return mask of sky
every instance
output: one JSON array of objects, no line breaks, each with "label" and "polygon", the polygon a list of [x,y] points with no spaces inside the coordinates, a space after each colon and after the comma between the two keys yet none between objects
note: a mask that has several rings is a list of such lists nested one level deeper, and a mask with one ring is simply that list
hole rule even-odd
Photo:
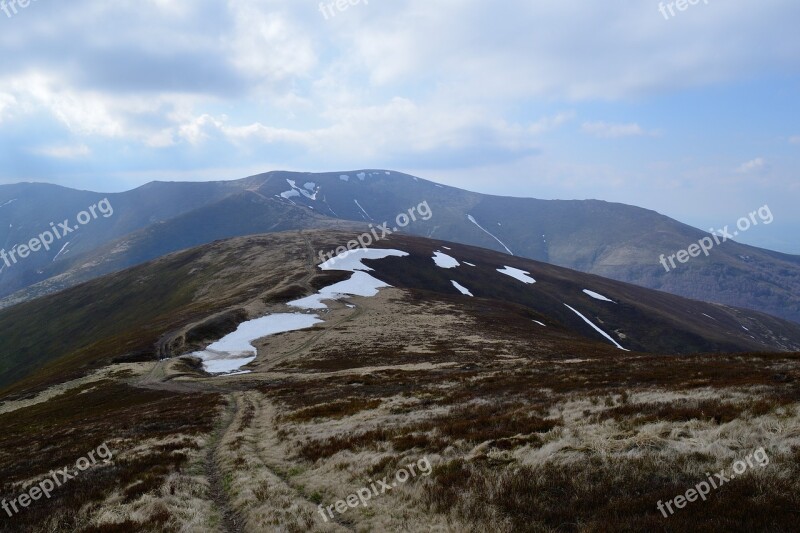
[{"label": "sky", "polygon": [[69,0],[33,0],[25,7],[0,0],[0,184],[36,180],[103,192],[125,191],[153,180],[188,181],[235,179],[271,170],[340,171],[364,168],[389,168],[476,192],[548,199],[597,199],[646,207],[702,229],[721,228],[766,205],[775,221],[751,228],[736,240],[800,255],[800,104],[800,3],[795,0],[697,0],[695,5],[649,0],[557,0],[346,0],[336,1],[288,0]]}]

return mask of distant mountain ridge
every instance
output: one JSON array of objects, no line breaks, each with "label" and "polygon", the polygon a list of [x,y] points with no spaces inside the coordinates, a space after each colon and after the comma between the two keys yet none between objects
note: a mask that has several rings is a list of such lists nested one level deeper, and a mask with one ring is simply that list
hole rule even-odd
[{"label": "distant mountain ridge", "polygon": [[668,273],[658,262],[659,254],[670,254],[697,241],[708,234],[647,209],[595,200],[560,201],[492,196],[462,190],[394,171],[367,169],[347,172],[307,173],[276,171],[227,182],[193,183],[151,183],[129,192],[104,195],[38,184],[0,185],[0,205],[13,198],[18,200],[0,209],[0,227],[9,229],[5,236],[0,229],[0,243],[20,242],[59,217],[68,217],[98,198],[108,197],[116,212],[113,218],[81,228],[80,239],[55,261],[53,252],[0,272],[0,296],[5,306],[158,257],[163,254],[222,238],[289,229],[361,227],[386,223],[393,228],[396,216],[425,200],[434,214],[428,221],[418,220],[403,228],[405,233],[477,246],[554,264],[691,298],[757,310],[800,323],[800,258],[729,241],[715,248],[709,257],[698,257]]}]

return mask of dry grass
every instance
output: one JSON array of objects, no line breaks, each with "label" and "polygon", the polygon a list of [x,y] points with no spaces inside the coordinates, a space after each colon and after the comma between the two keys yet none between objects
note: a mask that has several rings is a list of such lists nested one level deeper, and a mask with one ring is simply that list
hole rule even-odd
[{"label": "dry grass", "polygon": [[[371,299],[352,299],[357,308],[332,307],[324,325],[263,340],[253,374],[231,378],[203,378],[185,363],[166,365],[164,384],[183,393],[131,389],[120,382],[126,377],[106,374],[101,381],[76,382],[0,415],[0,466],[4,474],[3,495],[16,495],[20,486],[48,470],[71,462],[102,442],[112,443],[118,459],[111,468],[98,469],[11,522],[0,520],[3,531],[214,531],[226,529],[224,506],[245,531],[793,531],[798,511],[798,467],[800,456],[800,354],[674,356],[627,353],[577,338],[558,328],[533,326],[529,316],[476,299],[464,308],[420,291],[388,289]],[[770,466],[750,472],[666,520],[656,510],[656,501],[670,499],[762,445],[771,459]],[[430,477],[418,476],[327,523],[317,514],[317,504],[328,506],[426,456],[436,468]],[[254,281],[246,303],[230,288],[225,297],[252,316],[303,291],[303,264],[291,265],[298,271],[268,290]],[[221,314],[180,328],[169,339],[184,347],[231,329],[231,315]],[[202,300],[224,285],[223,276],[197,293]],[[254,257],[247,260],[254,272],[271,263]]]},{"label": "dry grass", "polygon": [[140,390],[109,381],[90,383],[67,391],[53,399],[22,409],[0,415],[0,469],[4,473],[0,493],[5,499],[13,499],[31,484],[43,478],[50,470],[70,466],[102,443],[106,443],[114,455],[113,462],[109,465],[88,470],[55,491],[50,499],[38,501],[11,519],[4,513],[0,514],[0,531],[104,531],[140,530],[179,531],[184,523],[208,524],[211,520],[210,507],[202,504],[203,485],[197,472],[205,435],[210,429],[216,416],[218,398],[214,395],[198,395],[192,398],[166,393]]}]

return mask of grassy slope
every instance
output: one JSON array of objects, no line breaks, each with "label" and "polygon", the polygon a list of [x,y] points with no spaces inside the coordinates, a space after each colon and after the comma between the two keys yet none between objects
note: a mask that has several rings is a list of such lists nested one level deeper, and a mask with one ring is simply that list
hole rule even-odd
[{"label": "grassy slope", "polygon": [[286,290],[297,296],[306,291],[301,287],[292,289],[293,280],[304,275],[307,262],[307,249],[304,239],[293,233],[231,240],[177,253],[115,275],[106,276],[51,296],[44,297],[0,312],[0,328],[3,338],[0,348],[0,385],[8,386],[35,371],[35,375],[4,390],[0,396],[19,392],[29,387],[56,382],[116,359],[155,360],[158,340],[165,334],[230,308],[236,309],[252,300],[264,299]]},{"label": "grassy slope", "polygon": [[[115,452],[114,465],[91,470],[13,520],[0,516],[0,531],[221,531],[220,508],[231,506],[244,531],[279,530],[293,532],[430,530],[491,531],[792,531],[798,509],[800,370],[797,354],[696,355],[681,357],[621,352],[609,345],[582,338],[556,322],[543,329],[530,321],[547,317],[513,299],[527,297],[500,278],[475,286],[475,291],[498,291],[503,300],[461,298],[447,283],[465,274],[415,265],[429,262],[432,243],[402,238],[389,243],[420,254],[405,264],[384,259],[377,274],[427,288],[388,290],[352,309],[341,306],[348,319],[327,321],[325,334],[300,352],[295,347],[309,336],[302,331],[269,340],[270,355],[259,364],[277,364],[275,376],[259,374],[216,380],[181,377],[163,385],[187,387],[188,394],[131,388],[125,374],[72,390],[49,401],[0,415],[0,470],[5,472],[0,497],[15,497],[22,483],[73,462],[103,441]],[[68,307],[84,291],[73,311],[93,307],[111,315],[93,314],[83,330],[69,320],[38,333],[71,332],[68,361],[99,365],[128,349],[107,344],[107,350],[93,351],[101,335],[115,334],[115,307],[126,305],[104,289],[139,292],[147,299],[133,302],[143,317],[124,315],[142,334],[136,341],[151,348],[162,332],[191,320],[215,330],[210,301],[227,310],[297,290],[302,280],[307,242],[295,235],[276,235],[214,244],[204,249],[207,263],[188,251],[45,299],[39,310]],[[654,503],[676,496],[761,445],[772,461],[665,520]],[[431,459],[432,475],[417,477],[341,517],[338,524],[323,523],[315,511],[318,503],[329,505],[423,457]],[[540,271],[532,294],[555,295],[581,288],[561,269],[502,256],[501,261]],[[453,246],[452,255],[473,260],[486,278],[499,257],[488,252]],[[229,387],[228,404],[237,406],[229,424],[219,414],[220,397],[202,392],[213,381],[215,392]],[[315,234],[310,249],[330,247],[346,234]],[[60,380],[52,365],[26,381],[25,386]],[[599,292],[630,291],[634,302],[642,289],[606,284]],[[164,309],[145,309],[160,297],[176,316],[164,323]],[[171,284],[159,284],[148,273],[176,272]],[[33,342],[59,350],[57,342],[33,335]],[[222,424],[227,428],[218,440],[212,435]],[[216,453],[219,472],[209,467]],[[275,253],[278,242],[287,255]]]},{"label": "grassy slope", "polygon": [[[5,340],[0,346],[0,385],[8,386],[37,370],[36,380],[56,380],[119,357],[129,355],[154,359],[156,343],[164,334],[232,307],[241,306],[258,295],[291,283],[307,265],[309,251],[303,240],[295,233],[236,239],[186,251],[0,312],[0,328]],[[525,315],[525,307],[584,336],[606,342],[563,305],[567,302],[617,337],[630,349],[682,353],[709,351],[770,349],[770,343],[752,341],[749,334],[788,339],[785,343],[800,343],[800,327],[750,312],[745,314],[591,276],[548,265],[496,254],[479,248],[456,246],[453,255],[478,264],[476,268],[460,267],[452,271],[434,267],[430,258],[436,242],[397,236],[384,245],[395,245],[414,253],[410,258],[383,260],[379,276],[397,286],[457,295],[449,280],[454,279],[475,290],[476,296],[523,306],[509,312]],[[530,270],[539,282],[528,288],[494,270],[504,264]],[[347,233],[316,233],[313,251],[330,249],[350,238]],[[582,294],[582,288],[594,289],[620,302],[616,305],[596,301]],[[17,392],[32,383],[23,383],[5,393]],[[461,299],[465,305],[474,306],[480,302]],[[743,331],[741,323],[746,321],[751,333]],[[717,319],[703,318],[703,312]]]}]

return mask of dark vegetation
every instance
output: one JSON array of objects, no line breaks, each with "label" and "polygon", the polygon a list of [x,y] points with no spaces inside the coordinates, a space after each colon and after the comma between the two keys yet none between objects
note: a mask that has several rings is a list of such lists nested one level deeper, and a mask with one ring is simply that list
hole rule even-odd
[{"label": "dark vegetation", "polygon": [[[69,466],[73,471],[76,461],[106,442],[114,457],[111,463],[85,471],[53,492],[50,499],[40,499],[10,519],[5,512],[0,513],[0,531],[17,532],[43,528],[45,524],[58,524],[52,531],[71,532],[78,530],[95,532],[128,531],[145,529],[164,531],[169,515],[155,514],[147,524],[124,523],[118,527],[95,529],[86,526],[78,512],[85,505],[101,502],[115,491],[122,493],[125,501],[131,501],[146,493],[155,493],[170,473],[186,468],[186,455],[175,450],[197,448],[189,437],[211,432],[221,399],[213,394],[178,395],[165,392],[147,391],[108,381],[88,385],[68,392],[47,402],[0,416],[0,469],[3,473],[0,496],[8,500],[16,498],[22,491],[14,482],[45,475],[51,470]],[[125,453],[148,439],[178,437],[169,443],[153,447],[147,453],[125,458]]]}]

